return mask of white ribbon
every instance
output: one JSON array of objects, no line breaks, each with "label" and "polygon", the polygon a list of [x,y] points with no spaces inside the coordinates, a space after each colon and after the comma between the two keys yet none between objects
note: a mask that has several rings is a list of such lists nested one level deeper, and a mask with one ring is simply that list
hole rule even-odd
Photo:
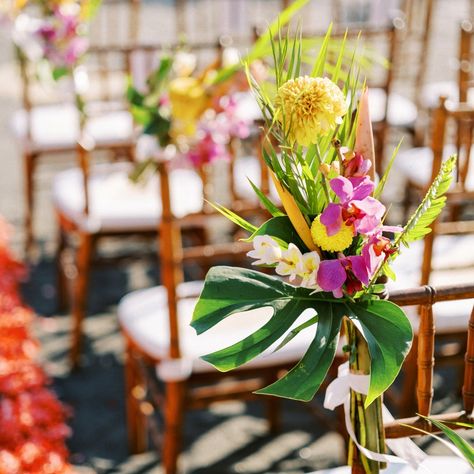
[{"label": "white ribbon", "polygon": [[[349,363],[347,362],[338,367],[338,376],[327,388],[324,403],[324,407],[328,409],[333,410],[340,405],[344,406],[345,423],[347,431],[352,440],[363,455],[368,458],[375,461],[389,463],[399,463],[410,464],[414,469],[418,469],[427,456],[411,439],[407,438],[394,439],[386,440],[386,445],[398,456],[377,453],[361,446],[357,439],[350,416],[350,389],[367,396],[370,379],[369,375],[358,375],[350,373],[349,368]],[[387,408],[383,404],[382,409],[383,422],[391,422],[395,420]]]}]

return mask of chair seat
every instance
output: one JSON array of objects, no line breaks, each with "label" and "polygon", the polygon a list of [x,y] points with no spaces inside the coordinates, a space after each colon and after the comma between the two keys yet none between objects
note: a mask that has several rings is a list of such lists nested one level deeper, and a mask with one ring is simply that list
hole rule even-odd
[{"label": "chair seat", "polygon": [[[31,144],[34,148],[55,149],[75,149],[79,134],[79,117],[76,107],[72,104],[54,104],[34,107],[30,113]],[[86,130],[94,138],[97,147],[129,145],[133,144],[134,127],[132,118],[128,111],[113,106],[91,115],[87,122]],[[26,140],[28,129],[28,113],[24,110],[19,110],[14,114],[12,122],[13,132],[19,141]],[[99,111],[98,103],[95,107]]]},{"label": "chair seat", "polygon": [[[411,182],[421,188],[425,187],[430,183],[433,158],[433,154],[431,148],[427,147],[419,147],[400,151],[395,161],[393,166]],[[468,172],[466,183],[466,189],[474,189],[474,167],[471,166]],[[453,145],[447,145],[444,150],[443,157],[446,158],[457,152]]]},{"label": "chair seat", "polygon": [[[107,163],[93,166],[90,173],[88,185],[89,199],[89,215],[84,214],[84,187],[82,169],[74,168],[58,173],[55,177],[53,183],[53,201],[57,210],[81,229],[91,232],[155,230],[161,214],[161,206],[157,178],[153,177],[145,183],[133,184],[127,176],[133,166],[129,163]],[[202,208],[203,196],[202,183],[198,175],[192,169],[177,169],[170,172],[172,210],[178,218],[193,212],[199,212]]]},{"label": "chair seat", "polygon": [[[463,236],[439,236],[435,239],[433,265],[433,284],[446,284],[453,283],[451,270],[469,266],[474,267],[474,257],[472,250],[474,243],[474,236],[470,235]],[[419,241],[411,244],[409,249],[403,248],[401,254],[394,262],[392,267],[397,276],[397,281],[390,281],[387,285],[389,290],[397,290],[419,286],[423,247],[423,242]],[[467,330],[469,318],[474,303],[474,299],[436,303],[434,307],[434,317],[436,330],[439,334],[458,331],[463,332]],[[405,307],[404,310],[411,322],[414,329],[417,330],[419,323],[417,307]]]},{"label": "chair seat", "polygon": [[[392,464],[388,466],[386,470],[382,470],[384,474],[412,474],[423,472],[429,472],[432,474],[444,474],[448,473],[457,474],[472,474],[472,470],[467,463],[467,462],[457,457],[451,456],[430,456],[421,464],[428,470],[416,470],[407,465],[399,464]],[[348,466],[344,466],[336,468],[321,470],[311,473],[314,474],[350,474],[352,469]]]},{"label": "chair seat", "polygon": [[[391,93],[389,97],[389,102],[387,116],[388,123],[395,127],[408,128],[412,128],[416,121],[418,113],[415,104],[405,97],[396,93]],[[382,122],[385,118],[386,94],[384,90],[380,88],[369,89],[369,105],[372,122],[377,123]]]},{"label": "chair seat", "polygon": [[[459,86],[457,82],[453,81],[438,81],[436,82],[428,83],[422,88],[421,97],[421,103],[424,108],[429,109],[433,109],[439,106],[439,100],[441,96],[445,96],[450,100],[457,103],[459,99]],[[474,103],[474,88],[470,88],[468,92],[468,102]]]},{"label": "chair seat", "polygon": [[[204,282],[187,282],[179,285],[177,290],[180,297],[178,311],[181,351],[182,359],[189,363],[190,370],[200,373],[215,371],[213,367],[199,358],[203,355],[224,348],[241,340],[266,323],[272,315],[272,309],[268,307],[232,315],[213,328],[198,336],[190,325],[198,294],[202,288]],[[118,317],[122,328],[135,344],[149,356],[166,364],[169,352],[169,335],[167,297],[165,287],[159,286],[148,289],[135,291],[125,296],[118,305]],[[279,351],[273,353],[274,345],[262,355],[245,365],[248,368],[264,367],[277,364],[291,363],[300,360],[314,336],[314,328],[308,328],[300,333]],[[295,325],[313,316],[315,311],[307,310],[300,317]]]}]

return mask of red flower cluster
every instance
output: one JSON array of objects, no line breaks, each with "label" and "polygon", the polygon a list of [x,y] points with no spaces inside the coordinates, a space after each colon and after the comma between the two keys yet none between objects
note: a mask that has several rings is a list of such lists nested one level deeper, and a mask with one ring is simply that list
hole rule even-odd
[{"label": "red flower cluster", "polygon": [[63,474],[72,472],[71,466],[67,462],[68,453],[65,444],[65,439],[70,433],[70,429],[65,423],[67,412],[51,391],[46,386],[48,379],[43,370],[37,365],[36,360],[39,344],[30,334],[29,328],[34,316],[32,312],[22,304],[18,290],[18,283],[25,273],[23,265],[15,260],[8,249],[8,239],[10,232],[8,224],[0,217],[0,474]]}]

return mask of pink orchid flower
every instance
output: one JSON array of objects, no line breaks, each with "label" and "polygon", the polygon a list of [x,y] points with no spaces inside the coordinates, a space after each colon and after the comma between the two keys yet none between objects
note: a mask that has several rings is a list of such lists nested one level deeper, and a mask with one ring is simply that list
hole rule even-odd
[{"label": "pink orchid flower", "polygon": [[369,235],[375,232],[380,227],[382,218],[385,212],[385,207],[377,200],[370,196],[374,188],[374,183],[367,177],[356,177],[348,178],[340,176],[330,180],[330,186],[340,200],[340,203],[330,203],[321,215],[321,221],[326,227],[328,236],[335,235],[340,229],[343,224],[354,226],[354,233]]},{"label": "pink orchid flower", "polygon": [[337,259],[327,260],[321,261],[318,271],[317,278],[317,282],[323,291],[332,292],[335,297],[339,298],[343,296],[343,286],[345,285],[347,294],[353,294],[362,289],[362,285],[368,285],[373,276],[387,258],[395,251],[393,248],[389,239],[381,235],[381,230],[378,233],[371,236],[363,247],[360,255],[356,256],[345,256],[340,253]]}]

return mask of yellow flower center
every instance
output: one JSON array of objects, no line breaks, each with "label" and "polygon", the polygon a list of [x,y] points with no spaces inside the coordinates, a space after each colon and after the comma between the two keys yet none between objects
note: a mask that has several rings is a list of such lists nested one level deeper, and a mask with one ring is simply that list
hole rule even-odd
[{"label": "yellow flower center", "polygon": [[347,226],[344,222],[341,226],[340,230],[335,234],[328,237],[325,225],[320,222],[320,215],[314,219],[311,228],[311,233],[314,243],[319,246],[322,250],[326,251],[339,252],[344,250],[351,245],[353,238],[353,225]]}]

